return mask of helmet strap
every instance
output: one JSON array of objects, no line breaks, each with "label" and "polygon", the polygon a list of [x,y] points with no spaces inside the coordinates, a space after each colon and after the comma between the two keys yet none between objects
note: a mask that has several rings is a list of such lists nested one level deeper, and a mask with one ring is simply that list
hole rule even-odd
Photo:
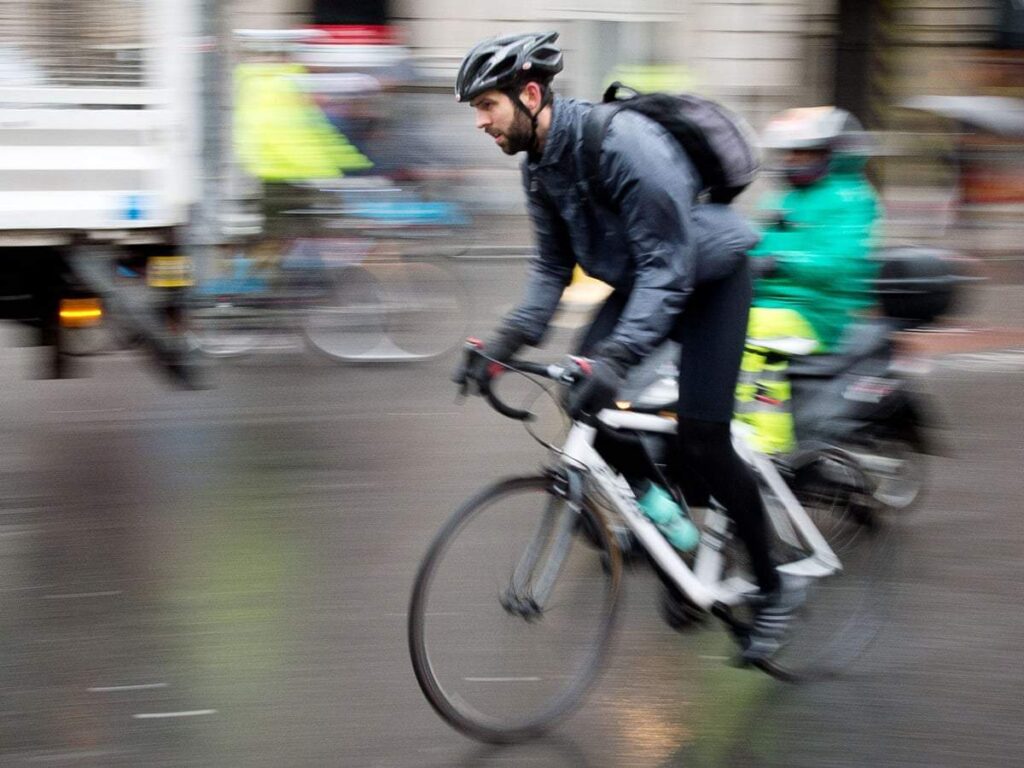
[{"label": "helmet strap", "polygon": [[531,122],[531,127],[530,146],[528,152],[531,157],[535,157],[539,152],[537,131],[539,115],[553,101],[553,95],[551,90],[548,86],[538,83],[542,90],[542,101],[536,113],[531,113],[519,97],[518,89],[512,90],[509,94],[512,101],[516,108],[528,116]]}]

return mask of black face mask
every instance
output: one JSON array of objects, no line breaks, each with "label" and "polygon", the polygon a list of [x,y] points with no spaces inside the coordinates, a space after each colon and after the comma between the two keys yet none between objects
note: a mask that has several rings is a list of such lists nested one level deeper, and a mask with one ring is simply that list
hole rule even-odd
[{"label": "black face mask", "polygon": [[787,165],[784,170],[784,175],[790,185],[796,187],[806,187],[811,185],[823,178],[828,174],[831,158],[827,153],[820,158],[796,165]]},{"label": "black face mask", "polygon": [[794,186],[809,186],[815,182],[825,177],[828,173],[828,157],[824,159],[798,166],[788,166],[785,170],[785,179]]}]

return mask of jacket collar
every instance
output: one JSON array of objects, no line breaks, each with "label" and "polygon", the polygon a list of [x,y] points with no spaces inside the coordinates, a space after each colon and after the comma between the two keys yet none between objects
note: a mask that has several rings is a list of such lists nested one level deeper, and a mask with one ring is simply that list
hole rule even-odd
[{"label": "jacket collar", "polygon": [[576,124],[579,122],[579,115],[581,111],[581,103],[574,100],[561,97],[556,95],[552,104],[552,118],[545,144],[540,159],[536,161],[527,160],[530,169],[532,170],[561,162],[566,151],[573,149]]}]

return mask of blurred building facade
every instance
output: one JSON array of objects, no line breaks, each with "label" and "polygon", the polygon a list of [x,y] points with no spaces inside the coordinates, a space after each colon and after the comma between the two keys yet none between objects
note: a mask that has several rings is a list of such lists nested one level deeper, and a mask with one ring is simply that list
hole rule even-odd
[{"label": "blurred building facade", "polygon": [[567,54],[567,70],[560,80],[562,90],[574,96],[596,98],[609,75],[623,65],[659,65],[685,71],[692,86],[749,109],[753,119],[775,107],[834,100],[839,83],[867,72],[870,77],[863,87],[889,91],[934,85],[945,90],[972,85],[950,71],[951,52],[989,46],[1000,34],[1015,0],[628,0],[529,0],[516,4],[487,0],[467,4],[448,0],[261,0],[243,3],[234,0],[231,12],[236,26],[279,27],[313,23],[364,23],[376,17],[391,19],[401,30],[425,77],[441,87],[452,80],[462,54],[471,44],[489,35],[539,29],[558,29]]},{"label": "blurred building facade", "polygon": [[[556,83],[561,94],[597,100],[609,80],[656,72],[670,83],[711,95],[742,113],[757,129],[775,112],[790,107],[834,102],[855,112],[869,127],[895,136],[892,157],[906,151],[907,135],[918,151],[917,137],[946,132],[950,126],[905,113],[898,104],[920,94],[993,94],[1024,97],[1024,12],[1018,0],[597,0],[527,0],[514,4],[492,0],[465,3],[447,0],[231,0],[230,26],[276,28],[316,24],[374,24],[388,19],[416,65],[421,101],[413,118],[426,134],[444,136],[467,168],[474,202],[494,212],[521,211],[516,160],[495,153],[489,143],[477,140],[471,120],[449,94],[461,56],[474,42],[491,35],[541,29],[559,30],[566,55],[566,70]],[[921,166],[888,159],[874,163],[877,183],[948,184],[941,172],[921,172]],[[942,151],[941,139],[925,148]]]}]

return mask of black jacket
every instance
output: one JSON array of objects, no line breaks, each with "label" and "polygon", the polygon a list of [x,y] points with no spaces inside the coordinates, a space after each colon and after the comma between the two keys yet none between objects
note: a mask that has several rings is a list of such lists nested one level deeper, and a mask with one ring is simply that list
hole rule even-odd
[{"label": "black jacket", "polygon": [[667,337],[695,284],[731,273],[757,241],[757,235],[740,215],[728,206],[698,203],[699,185],[695,169],[675,139],[654,121],[625,109],[613,119],[603,143],[600,162],[601,182],[613,206],[607,208],[590,199],[580,160],[582,122],[592,104],[556,96],[551,124],[541,158],[522,163],[528,208],[536,233],[538,250],[523,301],[505,320],[532,344],[539,344],[577,262],[591,275],[631,294],[628,303],[610,340],[620,342],[639,359]]}]

